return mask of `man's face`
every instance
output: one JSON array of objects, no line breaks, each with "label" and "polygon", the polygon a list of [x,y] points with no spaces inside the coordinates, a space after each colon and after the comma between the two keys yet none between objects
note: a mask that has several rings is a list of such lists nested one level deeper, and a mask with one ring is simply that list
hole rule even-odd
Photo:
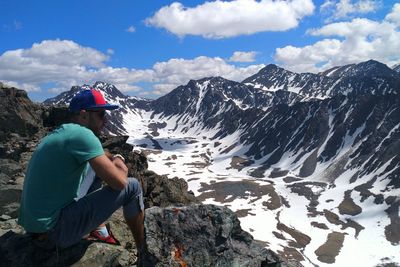
[{"label": "man's face", "polygon": [[96,136],[100,136],[101,132],[105,125],[106,121],[105,114],[106,116],[106,110],[87,110],[87,111],[89,114],[88,128],[91,129]]}]

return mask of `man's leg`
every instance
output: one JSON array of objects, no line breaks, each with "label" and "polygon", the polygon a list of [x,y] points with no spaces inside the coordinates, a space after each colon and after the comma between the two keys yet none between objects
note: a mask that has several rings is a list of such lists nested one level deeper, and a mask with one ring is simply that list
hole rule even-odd
[{"label": "man's leg", "polygon": [[125,218],[127,224],[130,229],[135,241],[136,246],[139,251],[143,248],[144,244],[144,210],[143,210],[138,213],[138,214],[131,218]]},{"label": "man's leg", "polygon": [[93,192],[81,198],[62,209],[56,226],[49,232],[50,238],[54,240],[60,247],[66,247],[78,242],[81,238],[106,220],[119,208],[123,206],[126,221],[134,236],[136,244],[143,245],[143,238],[144,234],[143,227],[143,212],[144,208],[141,188],[139,182],[133,178],[129,178],[127,187],[120,191],[113,190],[109,186],[105,186],[101,189]]}]

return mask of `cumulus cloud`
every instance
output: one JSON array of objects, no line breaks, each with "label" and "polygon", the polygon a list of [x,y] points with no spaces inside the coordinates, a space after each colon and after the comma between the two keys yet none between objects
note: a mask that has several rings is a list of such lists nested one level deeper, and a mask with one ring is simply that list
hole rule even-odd
[{"label": "cumulus cloud", "polygon": [[111,68],[106,65],[109,56],[95,49],[88,47],[84,47],[72,41],[64,40],[46,40],[39,43],[35,43],[30,49],[22,49],[7,51],[0,56],[0,79],[8,84],[12,83],[19,87],[29,91],[36,91],[45,84],[55,84],[51,91],[56,92],[62,89],[66,90],[73,85],[86,83],[98,80],[129,84],[144,79],[148,79],[152,76],[151,71],[133,70],[122,68]]},{"label": "cumulus cloud", "polygon": [[165,62],[158,62],[148,69],[118,68],[107,66],[107,61],[112,53],[108,50],[108,55],[89,47],[84,47],[72,41],[62,40],[47,40],[40,43],[35,43],[31,48],[8,51],[0,56],[0,82],[30,91],[38,91],[51,85],[49,92],[56,93],[67,90],[74,85],[89,84],[99,80],[116,85],[123,92],[133,91],[140,96],[147,93],[137,84],[147,83],[154,88],[153,94],[164,94],[178,86],[186,83],[191,79],[198,79],[211,76],[219,76],[236,81],[240,81],[261,69],[265,65],[253,65],[246,67],[238,67],[229,64],[223,59],[218,57],[212,58],[203,56],[192,59],[171,59]]},{"label": "cumulus cloud", "polygon": [[360,0],[356,1],[346,0],[338,0],[340,1],[332,0],[327,0],[321,5],[320,9],[322,13],[328,14],[328,21],[336,20],[350,17],[356,14],[364,14],[376,11],[382,4],[380,0]]},{"label": "cumulus cloud", "polygon": [[158,94],[164,94],[168,92],[172,89],[180,85],[185,84],[191,79],[197,79],[214,76],[219,76],[236,81],[240,81],[254,74],[265,65],[253,65],[245,67],[236,67],[227,63],[224,59],[217,57],[211,58],[209,57],[201,56],[194,59],[186,60],[188,59],[172,59],[166,62],[158,62],[153,67],[155,74],[156,81],[162,81],[162,84],[154,85],[157,90]]},{"label": "cumulus cloud", "polygon": [[239,51],[235,51],[231,57],[230,57],[229,61],[236,62],[253,62],[255,61],[255,57],[257,54],[257,52],[253,51],[247,52]]},{"label": "cumulus cloud", "polygon": [[175,2],[168,6],[163,7],[159,10],[151,17],[145,20],[146,25],[162,28],[180,37],[187,35],[199,35],[208,38],[215,38],[213,39],[232,37],[242,35],[250,35],[258,32],[271,31],[285,31],[297,27],[300,20],[304,17],[312,14],[314,10],[314,5],[312,0],[263,0],[259,1],[253,0],[244,0],[222,1],[218,0],[211,2],[206,2],[195,7],[185,7],[181,3]]},{"label": "cumulus cloud", "polygon": [[400,3],[396,3],[398,4],[395,4],[392,10],[384,19],[394,24],[398,27],[400,27]]},{"label": "cumulus cloud", "polygon": [[373,59],[383,62],[390,66],[400,62],[400,55],[398,51],[400,46],[400,31],[398,22],[400,8],[400,4],[396,4],[384,20],[379,22],[367,19],[354,19],[348,22],[340,22],[328,24],[321,28],[308,30],[308,34],[315,36],[325,38],[313,44],[301,47],[288,46],[276,49],[275,56],[275,60],[280,63],[285,67],[295,71],[312,71],[317,72],[334,66],[353,63]]}]

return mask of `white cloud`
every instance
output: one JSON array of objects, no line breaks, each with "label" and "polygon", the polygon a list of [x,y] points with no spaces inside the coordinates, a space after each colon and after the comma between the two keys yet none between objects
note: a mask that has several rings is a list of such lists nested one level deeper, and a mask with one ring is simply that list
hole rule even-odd
[{"label": "white cloud", "polygon": [[253,62],[255,61],[255,57],[257,54],[257,52],[253,51],[247,52],[239,51],[235,51],[231,57],[230,57],[229,61],[236,62]]},{"label": "white cloud", "polygon": [[165,62],[158,62],[150,69],[115,68],[106,65],[109,56],[89,47],[84,47],[72,41],[60,40],[47,40],[34,44],[31,48],[8,51],[0,56],[0,81],[28,91],[36,91],[51,86],[50,92],[54,93],[69,90],[72,85],[90,84],[96,81],[104,81],[115,85],[124,92],[133,91],[140,95],[144,95],[143,89],[137,84],[141,82],[148,83],[155,88],[153,94],[164,94],[178,86],[186,83],[191,79],[198,79],[211,76],[219,76],[236,81],[240,81],[261,69],[265,65],[253,65],[246,67],[238,67],[229,64],[223,59],[218,57],[212,58],[203,56],[192,59],[171,59]]},{"label": "white cloud", "polygon": [[392,10],[384,19],[400,27],[400,3],[396,3],[398,4],[395,4]]},{"label": "white cloud", "polygon": [[112,55],[114,54],[114,50],[110,48],[108,49],[107,50],[107,54]]},{"label": "white cloud", "polygon": [[183,37],[186,35],[199,35],[208,38],[223,38],[232,37],[240,35],[250,35],[258,32],[271,31],[285,31],[297,27],[300,20],[304,17],[312,14],[314,10],[314,5],[312,0],[278,0],[274,1],[268,0],[244,0],[222,1],[219,0],[211,2],[206,2],[195,7],[185,7],[181,3],[175,2],[158,10],[153,17],[147,18],[145,21],[147,25],[162,28],[178,36]]},{"label": "white cloud", "polygon": [[297,72],[308,71],[320,71],[335,66],[359,62],[371,59],[377,60],[390,66],[400,62],[400,53],[398,52],[400,47],[400,30],[397,23],[398,14],[400,9],[397,3],[383,21],[379,22],[367,19],[354,19],[349,22],[341,22],[329,24],[321,28],[309,30],[308,33],[314,36],[325,38],[313,44],[302,47],[298,47],[288,46],[276,49],[275,60],[280,63],[285,67]]},{"label": "white cloud", "polygon": [[254,74],[265,65],[253,65],[245,67],[236,67],[227,63],[224,59],[217,57],[212,58],[203,56],[201,56],[191,60],[181,59],[172,59],[166,62],[158,62],[152,67],[155,73],[154,75],[157,81],[162,81],[162,85],[157,85],[156,88],[165,92],[172,88],[186,83],[191,79],[198,79],[206,77],[217,76],[236,81],[240,81]]},{"label": "white cloud", "polygon": [[133,26],[131,26],[127,28],[126,31],[130,33],[132,33],[136,31],[136,28]]},{"label": "white cloud", "polygon": [[121,83],[119,84],[113,84],[122,92],[138,92],[142,90],[143,89],[139,86],[133,85],[131,84]]},{"label": "white cloud", "polygon": [[328,22],[329,21],[347,18],[355,14],[364,14],[376,11],[381,5],[381,0],[360,0],[356,1],[346,0],[338,0],[340,1],[332,0],[327,0],[321,5],[320,9],[322,13],[329,14]]}]

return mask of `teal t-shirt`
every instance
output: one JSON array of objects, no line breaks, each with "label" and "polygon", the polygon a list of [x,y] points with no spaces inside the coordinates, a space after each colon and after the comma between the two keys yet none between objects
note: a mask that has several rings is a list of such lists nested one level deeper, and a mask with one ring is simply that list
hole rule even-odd
[{"label": "teal t-shirt", "polygon": [[33,154],[28,166],[23,189],[18,223],[25,228],[27,232],[41,233],[50,230],[56,223],[61,209],[71,203],[77,195],[81,181],[88,165],[88,160],[104,154],[100,141],[93,133],[90,129],[76,124],[71,123],[69,124],[64,124],[52,132],[43,139]]}]

